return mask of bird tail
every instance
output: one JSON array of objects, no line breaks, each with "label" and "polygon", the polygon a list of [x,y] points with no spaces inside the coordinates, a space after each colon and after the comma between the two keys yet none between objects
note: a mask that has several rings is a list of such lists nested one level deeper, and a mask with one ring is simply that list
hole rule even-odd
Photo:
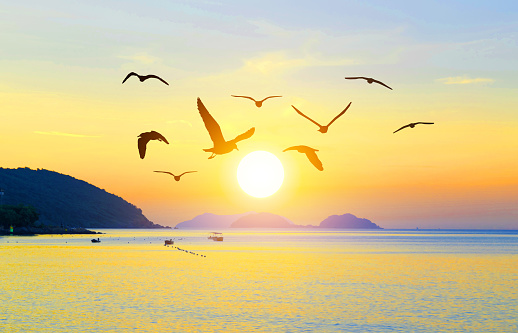
[{"label": "bird tail", "polygon": [[210,159],[214,158],[216,155],[213,150],[215,148],[211,148],[207,149],[201,149],[206,152],[210,152],[213,154],[208,158]]}]

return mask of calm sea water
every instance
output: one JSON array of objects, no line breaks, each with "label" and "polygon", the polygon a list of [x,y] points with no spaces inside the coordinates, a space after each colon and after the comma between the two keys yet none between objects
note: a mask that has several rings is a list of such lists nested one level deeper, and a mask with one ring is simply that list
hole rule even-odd
[{"label": "calm sea water", "polygon": [[[99,244],[90,243],[92,236],[66,235],[0,238],[0,332],[336,332],[518,332],[518,231],[433,231],[383,230],[379,231],[293,230],[224,230],[224,242],[207,240],[209,230],[137,230],[105,229]],[[174,246],[164,246],[164,239],[174,239]]]}]

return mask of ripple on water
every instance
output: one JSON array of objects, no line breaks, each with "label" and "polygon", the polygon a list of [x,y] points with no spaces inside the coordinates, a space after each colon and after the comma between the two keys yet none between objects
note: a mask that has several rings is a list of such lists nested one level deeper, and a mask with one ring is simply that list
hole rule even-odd
[{"label": "ripple on water", "polygon": [[[0,298],[3,308],[0,314],[0,331],[19,332],[86,332],[91,331],[118,332],[127,330],[153,332],[163,330],[191,332],[252,331],[281,332],[378,332],[483,331],[506,332],[518,331],[518,322],[515,313],[518,296],[515,285],[518,274],[518,242],[516,234],[453,233],[365,232],[314,233],[310,232],[228,232],[224,242],[209,242],[204,231],[152,231],[110,230],[98,245],[89,243],[89,237],[18,237],[19,244],[0,238]],[[188,251],[206,255],[201,257],[164,246],[164,239],[174,238],[176,245]]]}]

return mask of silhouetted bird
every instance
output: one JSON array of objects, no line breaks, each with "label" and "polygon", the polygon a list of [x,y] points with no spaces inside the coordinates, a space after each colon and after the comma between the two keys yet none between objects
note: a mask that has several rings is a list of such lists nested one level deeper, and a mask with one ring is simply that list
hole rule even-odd
[{"label": "silhouetted bird", "polygon": [[404,126],[393,132],[394,133],[395,133],[407,127],[413,128],[418,124],[435,124],[432,122],[414,122],[416,123],[411,123]]},{"label": "silhouetted bird", "polygon": [[142,133],[137,137],[139,137],[138,142],[138,147],[141,160],[145,157],[146,151],[146,147],[147,143],[151,140],[157,140],[165,142],[167,144],[169,144],[165,137],[159,133],[155,131],[149,131],[151,132],[146,132]]},{"label": "silhouetted bird", "polygon": [[270,96],[263,99],[263,100],[257,101],[253,98],[248,96],[246,96],[230,95],[233,97],[237,97],[246,98],[251,100],[255,102],[255,104],[257,107],[261,107],[263,102],[268,99],[270,98],[281,97],[283,96]]},{"label": "silhouetted bird", "polygon": [[173,176],[175,181],[180,181],[180,177],[187,173],[191,173],[196,172],[198,171],[191,171],[185,172],[177,176],[170,172],[164,171],[155,171],[153,172],[161,173],[165,173]]},{"label": "silhouetted bird", "polygon": [[210,114],[203,104],[199,97],[197,100],[197,106],[200,114],[207,130],[208,131],[214,146],[213,148],[203,149],[204,151],[213,153],[209,158],[210,159],[214,158],[217,155],[228,153],[236,149],[238,150],[236,143],[249,138],[253,135],[255,131],[255,127],[250,128],[248,131],[239,135],[234,139],[229,141],[225,141],[219,125],[216,121]]},{"label": "silhouetted bird", "polygon": [[149,74],[151,75],[140,75],[134,72],[130,72],[125,78],[122,82],[122,84],[125,83],[126,80],[132,76],[136,76],[139,78],[140,82],[142,82],[150,78],[158,79],[159,80],[163,82],[164,84],[169,85],[166,81],[159,77],[155,75]]},{"label": "silhouetted bird", "polygon": [[392,88],[391,88],[382,82],[374,79],[373,78],[363,77],[345,77],[345,79],[362,79],[366,80],[369,84],[372,84],[374,82],[384,86],[389,89],[392,90]]},{"label": "silhouetted bird", "polygon": [[294,146],[286,149],[282,151],[285,152],[289,150],[295,150],[306,155],[309,160],[318,170],[323,171],[323,167],[322,162],[321,162],[316,154],[317,149],[302,145],[298,145],[300,146]]},{"label": "silhouetted bird", "polygon": [[304,114],[292,105],[292,106],[298,114],[299,114],[312,122],[318,126],[319,126],[318,132],[325,133],[328,131],[328,128],[332,123],[346,112],[350,106],[352,102],[350,102],[346,108],[339,114],[333,119],[325,126],[323,126],[318,123]]}]

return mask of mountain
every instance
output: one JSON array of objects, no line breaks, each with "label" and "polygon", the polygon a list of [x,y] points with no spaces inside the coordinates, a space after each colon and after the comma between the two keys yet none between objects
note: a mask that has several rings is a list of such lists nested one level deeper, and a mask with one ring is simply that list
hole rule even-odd
[{"label": "mountain", "polygon": [[229,215],[218,215],[210,213],[207,213],[197,216],[191,220],[185,221],[180,223],[176,225],[177,228],[200,229],[216,229],[229,228],[232,223],[238,219],[249,214],[253,214],[253,212],[246,212],[248,213]]},{"label": "mountain", "polygon": [[293,224],[285,218],[278,215],[262,212],[264,213],[259,213],[251,214],[244,216],[238,219],[229,226],[232,228],[283,228],[302,227]]},{"label": "mountain", "polygon": [[359,218],[351,214],[347,213],[342,215],[334,215],[330,216],[324,220],[320,223],[319,228],[336,228],[359,229],[383,229],[369,220],[363,218]]},{"label": "mountain", "polygon": [[218,215],[207,213],[197,216],[191,220],[179,223],[176,227],[179,228],[202,229],[248,228],[333,228],[356,229],[383,229],[367,219],[357,217],[351,214],[335,215],[330,216],[321,222],[319,226],[305,225],[297,225],[290,221],[286,218],[278,215],[262,212],[264,213],[247,212],[247,213],[231,215]]},{"label": "mountain", "polygon": [[164,228],[148,220],[137,207],[119,197],[86,182],[57,172],[42,169],[34,170],[28,168],[8,169],[0,168],[0,186],[4,194],[0,199],[2,204],[15,205],[21,204],[34,206],[39,214],[39,223],[46,225],[91,228]]}]

